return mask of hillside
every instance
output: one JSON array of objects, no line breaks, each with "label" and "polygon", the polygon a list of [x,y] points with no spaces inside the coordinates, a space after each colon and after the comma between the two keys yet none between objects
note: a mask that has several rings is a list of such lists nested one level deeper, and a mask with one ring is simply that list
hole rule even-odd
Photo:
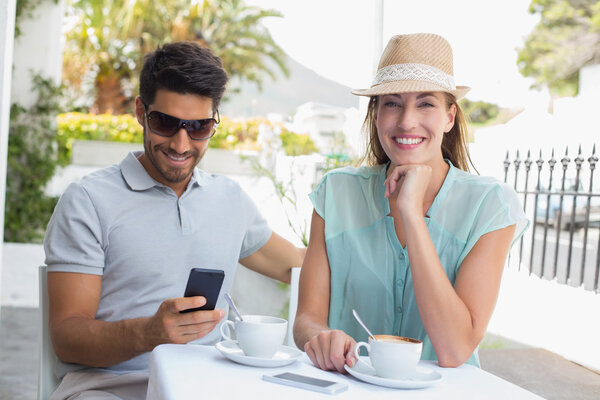
[{"label": "hillside", "polygon": [[349,88],[321,76],[289,57],[288,64],[290,71],[290,75],[287,79],[279,73],[277,81],[265,81],[261,92],[255,83],[243,82],[231,82],[230,87],[239,89],[239,93],[228,93],[227,98],[220,107],[221,114],[233,118],[240,117],[265,116],[270,113],[277,113],[287,116],[294,114],[298,106],[309,101],[342,107],[359,107],[358,97],[351,94]]}]

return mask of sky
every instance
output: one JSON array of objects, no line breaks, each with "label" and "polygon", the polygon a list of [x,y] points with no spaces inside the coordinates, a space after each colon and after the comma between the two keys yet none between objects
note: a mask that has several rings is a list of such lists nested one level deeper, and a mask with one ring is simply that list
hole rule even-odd
[{"label": "sky", "polygon": [[264,21],[275,40],[289,56],[323,76],[352,88],[369,88],[382,49],[392,35],[405,33],[428,32],[440,34],[448,40],[453,48],[455,81],[457,85],[464,85],[473,88],[466,97],[472,100],[481,100],[511,108],[522,108],[541,101],[547,105],[547,93],[529,89],[533,80],[521,76],[516,65],[518,47],[522,47],[525,38],[536,25],[540,17],[528,13],[529,0],[482,1],[478,0],[423,0],[410,2],[403,0],[383,0],[383,24],[377,24],[375,11],[379,0],[246,0],[246,4],[280,11],[284,18],[269,18]]}]

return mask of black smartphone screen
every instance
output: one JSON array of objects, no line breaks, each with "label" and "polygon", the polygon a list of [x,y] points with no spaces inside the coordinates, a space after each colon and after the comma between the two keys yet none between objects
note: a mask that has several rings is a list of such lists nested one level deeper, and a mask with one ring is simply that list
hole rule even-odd
[{"label": "black smartphone screen", "polygon": [[189,312],[201,310],[214,310],[225,275],[223,270],[199,268],[192,268],[189,276],[184,295],[184,297],[200,296],[204,296],[207,302],[204,306],[180,311],[183,312]]}]

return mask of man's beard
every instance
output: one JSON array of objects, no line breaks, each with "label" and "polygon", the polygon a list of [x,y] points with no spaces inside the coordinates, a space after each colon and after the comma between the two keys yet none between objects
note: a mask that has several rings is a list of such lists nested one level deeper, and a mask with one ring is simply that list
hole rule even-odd
[{"label": "man's beard", "polygon": [[[149,141],[144,140],[144,147],[145,153],[148,158],[159,174],[169,183],[178,183],[186,180],[192,175],[194,167],[199,163],[206,150],[206,149],[200,155],[197,149],[180,154],[174,152],[168,148],[163,149],[163,145],[155,145],[151,150]],[[155,156],[158,152],[162,152],[176,156],[191,156],[194,160],[191,166],[186,169],[174,167],[171,168],[162,166]]]}]

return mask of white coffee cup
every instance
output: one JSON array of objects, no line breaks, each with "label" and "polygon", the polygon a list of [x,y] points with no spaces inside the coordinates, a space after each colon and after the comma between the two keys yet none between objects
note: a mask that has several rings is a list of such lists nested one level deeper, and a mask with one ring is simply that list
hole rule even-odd
[{"label": "white coffee cup", "polygon": [[246,356],[265,358],[272,358],[279,348],[283,343],[287,330],[287,320],[280,318],[268,316],[254,315],[243,315],[243,321],[238,320],[234,321],[228,320],[223,323],[220,328],[222,336],[228,340],[234,340],[231,336],[231,331],[234,331],[239,345]]},{"label": "white coffee cup", "polygon": [[415,371],[421,356],[422,348],[422,341],[410,338],[390,335],[375,335],[376,340],[369,336],[368,343],[362,342],[357,343],[354,350],[355,355],[359,360],[360,351],[360,347],[365,347],[368,351],[371,363],[376,372],[377,376],[392,379],[401,379],[411,376]]}]

